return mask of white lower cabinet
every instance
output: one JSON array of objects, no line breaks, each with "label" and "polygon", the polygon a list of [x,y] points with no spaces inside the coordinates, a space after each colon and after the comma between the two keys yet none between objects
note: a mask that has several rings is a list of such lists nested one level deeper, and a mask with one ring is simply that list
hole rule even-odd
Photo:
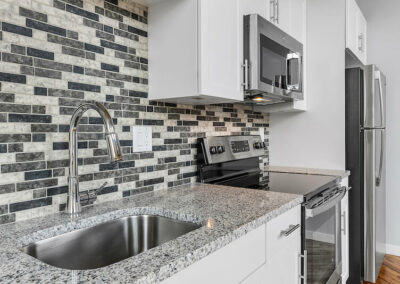
[{"label": "white lower cabinet", "polygon": [[214,283],[222,284],[243,283],[249,284],[276,283],[283,283],[287,284],[298,283],[298,279],[299,257],[301,245],[301,208],[300,205],[273,219],[265,225],[263,225],[213,253],[167,279],[162,283],[167,284],[178,284],[189,283],[193,284]]}]

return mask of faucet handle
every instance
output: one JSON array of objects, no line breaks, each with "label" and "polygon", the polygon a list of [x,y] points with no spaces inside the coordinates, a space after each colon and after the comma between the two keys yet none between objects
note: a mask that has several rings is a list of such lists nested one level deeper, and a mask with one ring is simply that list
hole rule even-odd
[{"label": "faucet handle", "polygon": [[80,194],[80,201],[82,206],[84,206],[92,204],[97,200],[97,196],[100,191],[105,188],[105,187],[108,183],[109,182],[104,182],[98,189],[92,190],[88,190],[87,192],[83,193]]}]

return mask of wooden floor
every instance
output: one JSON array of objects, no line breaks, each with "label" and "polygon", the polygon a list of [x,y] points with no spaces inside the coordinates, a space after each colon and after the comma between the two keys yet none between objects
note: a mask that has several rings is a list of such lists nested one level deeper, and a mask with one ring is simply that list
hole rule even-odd
[{"label": "wooden floor", "polygon": [[[400,257],[391,255],[386,255],[384,261],[383,265],[381,268],[379,276],[377,281],[376,284],[400,284]],[[364,284],[366,284],[369,282],[364,282]]]}]

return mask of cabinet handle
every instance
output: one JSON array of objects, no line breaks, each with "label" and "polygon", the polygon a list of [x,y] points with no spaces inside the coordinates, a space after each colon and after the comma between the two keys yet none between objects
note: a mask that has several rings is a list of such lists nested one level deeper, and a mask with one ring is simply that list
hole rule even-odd
[{"label": "cabinet handle", "polygon": [[363,52],[364,50],[364,46],[363,48],[364,42],[364,35],[361,33],[358,37],[359,44],[358,47],[359,51]]},{"label": "cabinet handle", "polygon": [[276,19],[276,24],[279,24],[279,0],[276,0],[275,6],[276,10],[276,16],[275,21]]},{"label": "cabinet handle", "polygon": [[275,0],[270,0],[270,20],[271,22],[275,22]]},{"label": "cabinet handle", "polygon": [[288,236],[300,227],[300,224],[296,224],[298,225],[290,225],[288,229],[281,231],[281,234],[279,235],[287,237]]},{"label": "cabinet handle", "polygon": [[[299,283],[302,284],[307,284],[307,250],[305,250],[304,249],[303,254],[299,254],[299,261],[298,268],[299,270],[298,275]],[[303,267],[303,273],[302,275],[301,268]],[[303,266],[301,264],[303,258]],[[303,281],[303,282],[301,281],[302,279]]]},{"label": "cabinet handle", "polygon": [[341,214],[343,227],[341,231],[342,231],[345,236],[347,234],[346,229],[346,212],[344,212]]},{"label": "cabinet handle", "polygon": [[249,64],[247,59],[245,59],[244,62],[244,64],[242,64],[242,68],[244,69],[243,77],[244,75],[244,83],[243,81],[242,85],[244,88],[244,90],[247,90],[249,86]]}]

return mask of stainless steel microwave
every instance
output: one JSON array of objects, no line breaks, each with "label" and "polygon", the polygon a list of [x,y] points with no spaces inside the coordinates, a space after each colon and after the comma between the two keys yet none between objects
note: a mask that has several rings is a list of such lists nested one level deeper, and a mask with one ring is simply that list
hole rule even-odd
[{"label": "stainless steel microwave", "polygon": [[244,79],[245,101],[257,104],[264,105],[303,99],[303,44],[284,32],[272,23],[257,14],[252,14],[244,16]]}]

